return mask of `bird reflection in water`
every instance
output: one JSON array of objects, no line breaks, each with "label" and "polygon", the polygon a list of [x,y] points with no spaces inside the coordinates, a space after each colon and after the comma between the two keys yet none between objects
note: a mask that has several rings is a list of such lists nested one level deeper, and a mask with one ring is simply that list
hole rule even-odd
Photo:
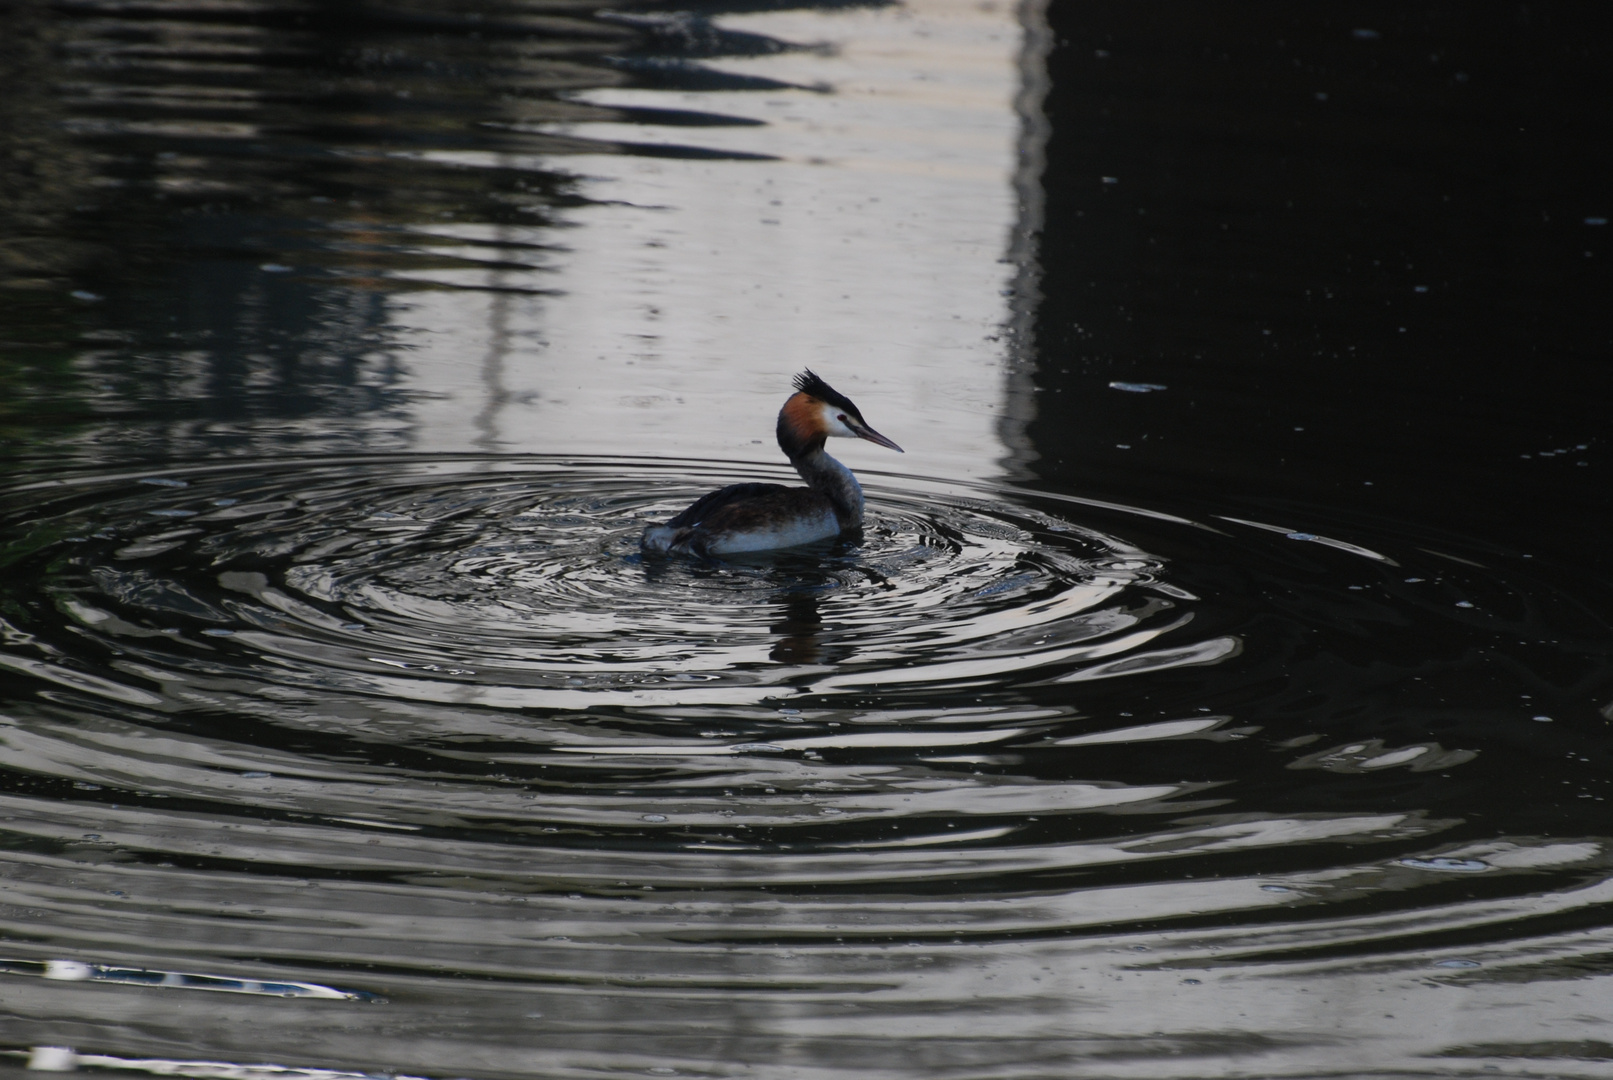
[{"label": "bird reflection in water", "polygon": [[[822,617],[816,590],[797,589],[783,593],[779,618],[770,625],[771,632],[777,636],[770,651],[770,658],[777,663],[789,665],[814,665],[827,662],[822,632]],[[835,660],[842,659],[850,651],[842,647],[833,650]]]},{"label": "bird reflection in water", "polygon": [[[647,585],[657,588],[673,587],[683,574],[691,574],[700,579],[709,575],[737,574],[752,578],[751,585],[758,587],[757,603],[777,604],[777,612],[767,628],[775,637],[768,658],[781,665],[831,665],[846,661],[856,651],[846,636],[832,626],[825,628],[821,605],[824,594],[842,589],[847,583],[840,578],[848,572],[881,588],[891,587],[883,574],[861,562],[859,547],[863,531],[858,527],[832,540],[786,551],[749,553],[693,563],[670,563],[661,559],[643,559],[639,565]],[[696,594],[684,594],[689,603]]]}]

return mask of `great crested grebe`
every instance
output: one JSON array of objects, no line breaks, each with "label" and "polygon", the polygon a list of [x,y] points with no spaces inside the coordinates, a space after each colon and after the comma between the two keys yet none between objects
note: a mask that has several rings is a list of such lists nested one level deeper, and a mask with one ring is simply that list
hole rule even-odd
[{"label": "great crested grebe", "polygon": [[857,437],[900,452],[899,446],[867,425],[856,406],[808,369],[792,380],[796,391],[780,409],[776,431],[779,445],[808,486],[804,488],[764,483],[733,484],[703,496],[667,523],[648,526],[640,539],[643,550],[658,553],[690,553],[701,557],[784,548],[834,537],[861,525],[864,507],[863,491],[850,469],[823,451],[827,436]]}]

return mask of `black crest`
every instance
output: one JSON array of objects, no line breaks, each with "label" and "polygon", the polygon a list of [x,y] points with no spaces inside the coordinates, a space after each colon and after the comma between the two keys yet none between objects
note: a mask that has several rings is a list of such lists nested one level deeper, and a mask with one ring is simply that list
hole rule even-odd
[{"label": "black crest", "polygon": [[805,369],[794,377],[793,385],[796,390],[807,394],[848,413],[852,416],[861,419],[859,410],[849,399],[832,388],[824,380],[809,369]]}]

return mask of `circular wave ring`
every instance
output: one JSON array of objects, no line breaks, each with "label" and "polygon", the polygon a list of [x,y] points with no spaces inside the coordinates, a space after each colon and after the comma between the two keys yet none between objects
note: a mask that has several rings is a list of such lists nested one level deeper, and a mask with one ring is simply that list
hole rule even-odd
[{"label": "circular wave ring", "polygon": [[1228,642],[1183,642],[1161,655],[1154,640],[1184,626],[1193,596],[1163,580],[1163,562],[1123,540],[1009,501],[870,485],[870,513],[861,536],[800,549],[711,562],[643,556],[636,545],[640,530],[719,482],[750,478],[755,469],[618,462],[529,462],[519,466],[430,460],[190,470],[154,476],[85,478],[68,494],[29,507],[30,535],[46,542],[16,558],[14,569],[46,579],[70,624],[43,630],[97,640],[108,654],[136,655],[145,679],[182,681],[197,669],[273,685],[321,685],[433,701],[459,694],[484,704],[555,706],[567,694],[587,705],[759,701],[783,695],[1079,678],[1149,655],[1166,664],[1227,652]]}]

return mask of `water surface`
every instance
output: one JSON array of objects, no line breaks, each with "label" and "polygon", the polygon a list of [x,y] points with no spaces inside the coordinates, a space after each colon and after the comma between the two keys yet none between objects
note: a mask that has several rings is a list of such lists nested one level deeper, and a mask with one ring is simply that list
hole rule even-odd
[{"label": "water surface", "polygon": [[[1556,94],[1600,85],[1572,27],[1432,9],[1383,26],[1327,12],[1300,23],[1218,22],[931,0],[906,5],[661,9],[71,5],[4,12],[3,476],[0,494],[0,1051],[10,1065],[186,1075],[953,1077],[1437,1075],[1607,1076],[1612,675],[1605,545],[1606,324],[1581,303],[1605,280],[1598,142],[1531,143],[1570,179],[1546,192],[1467,170],[1515,119],[1493,80],[1552,70]],[[770,431],[792,372],[812,365],[908,451],[846,447],[870,498],[862,534],[789,552],[711,562],[641,556],[636,535],[719,483],[789,478]],[[1476,229],[1514,218],[1511,198],[1551,226],[1475,271]],[[1390,283],[1364,266],[1394,244],[1412,273],[1441,257],[1463,272]],[[1406,231],[1401,206],[1451,193],[1454,220]]]}]

